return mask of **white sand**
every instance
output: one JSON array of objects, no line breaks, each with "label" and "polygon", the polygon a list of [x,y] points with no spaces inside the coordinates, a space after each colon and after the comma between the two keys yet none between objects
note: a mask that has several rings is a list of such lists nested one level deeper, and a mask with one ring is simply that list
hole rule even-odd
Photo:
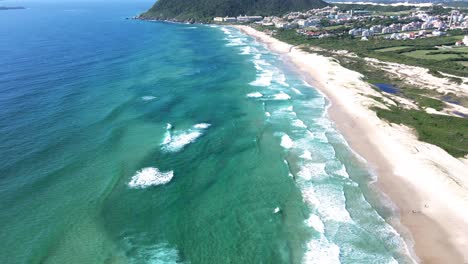
[{"label": "white sand", "polygon": [[437,146],[418,141],[412,130],[407,127],[390,124],[379,119],[373,111],[368,109],[369,105],[376,104],[373,100],[363,95],[379,95],[369,85],[361,80],[359,73],[344,68],[330,58],[298,50],[263,33],[246,26],[237,26],[245,33],[266,44],[272,51],[282,54],[286,60],[291,61],[310,83],[325,94],[332,103],[329,114],[338,128],[356,152],[365,158],[378,175],[378,186],[399,206],[401,223],[411,231],[411,236],[406,238],[409,246],[414,238],[414,249],[418,257],[425,263],[468,263],[468,162],[464,159],[456,159]]}]

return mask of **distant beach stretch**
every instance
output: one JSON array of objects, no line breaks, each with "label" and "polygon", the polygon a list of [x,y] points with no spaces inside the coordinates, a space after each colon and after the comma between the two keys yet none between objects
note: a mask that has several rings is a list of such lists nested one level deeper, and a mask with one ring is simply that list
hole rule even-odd
[{"label": "distant beach stretch", "polygon": [[[365,95],[379,96],[377,92],[362,80],[360,74],[344,68],[330,58],[303,51],[247,26],[236,26],[239,30],[263,43],[272,51],[282,55],[284,59],[291,62],[310,84],[324,93],[331,102],[329,114],[337,127],[354,150],[368,161],[370,167],[379,176],[375,186],[384,191],[399,208],[399,213],[403,226],[398,229],[406,238],[408,244],[415,242],[414,252],[425,263],[465,263],[468,259],[468,203],[468,181],[467,177],[468,163],[464,158],[456,159],[438,147],[418,141],[412,131],[406,127],[381,121],[369,107],[377,103]],[[406,228],[411,232],[406,232]]]}]

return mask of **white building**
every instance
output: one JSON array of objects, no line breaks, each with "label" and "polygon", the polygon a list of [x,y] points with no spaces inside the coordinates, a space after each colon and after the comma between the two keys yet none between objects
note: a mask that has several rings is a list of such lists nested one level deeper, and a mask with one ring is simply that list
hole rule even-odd
[{"label": "white building", "polygon": [[363,29],[359,28],[357,29],[353,29],[349,30],[348,34],[353,36],[357,36],[362,35]]},{"label": "white building", "polygon": [[236,22],[237,21],[236,17],[227,17],[227,16],[223,18],[223,21],[226,22]]},{"label": "white building", "polygon": [[374,31],[366,29],[362,30],[361,36],[364,38],[366,38],[374,35]]},{"label": "white building", "polygon": [[299,19],[295,21],[298,25],[300,28],[311,27],[316,27],[320,25],[320,20],[318,19],[306,19],[308,20],[303,19]]},{"label": "white building", "polygon": [[468,46],[468,36],[464,36],[463,40],[462,41],[465,46]]},{"label": "white building", "polygon": [[223,22],[223,18],[221,17],[214,17],[213,21],[214,20],[216,22]]},{"label": "white building", "polygon": [[237,22],[242,23],[247,23],[252,22],[259,21],[263,20],[263,17],[259,16],[238,16],[237,18]]}]

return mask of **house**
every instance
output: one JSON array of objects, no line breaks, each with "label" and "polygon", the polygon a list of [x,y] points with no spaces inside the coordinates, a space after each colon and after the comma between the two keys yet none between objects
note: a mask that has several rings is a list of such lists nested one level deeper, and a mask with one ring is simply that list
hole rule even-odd
[{"label": "house", "polygon": [[216,22],[223,22],[223,18],[221,17],[214,17],[213,21],[214,20]]}]

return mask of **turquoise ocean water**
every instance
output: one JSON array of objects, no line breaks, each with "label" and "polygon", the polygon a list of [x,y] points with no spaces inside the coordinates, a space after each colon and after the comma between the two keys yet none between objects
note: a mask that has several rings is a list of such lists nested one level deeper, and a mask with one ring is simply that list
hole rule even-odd
[{"label": "turquoise ocean water", "polygon": [[27,10],[0,11],[0,263],[326,263],[408,263],[404,242],[385,220],[392,211],[377,200],[377,195],[366,186],[373,179],[326,116],[327,100],[261,44],[232,28],[200,25],[186,25],[124,20],[151,7],[152,1],[81,2],[65,1],[2,1],[4,5],[25,5]]}]

